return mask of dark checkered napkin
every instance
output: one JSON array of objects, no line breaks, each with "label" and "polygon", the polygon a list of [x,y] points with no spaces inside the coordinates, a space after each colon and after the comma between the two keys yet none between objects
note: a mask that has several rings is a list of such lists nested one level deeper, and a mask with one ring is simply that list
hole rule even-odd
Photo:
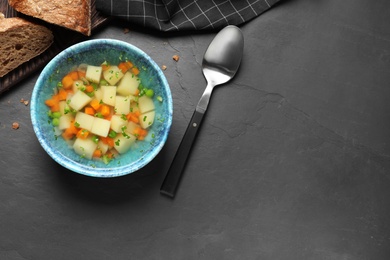
[{"label": "dark checkered napkin", "polygon": [[188,30],[207,30],[220,29],[229,24],[238,25],[248,21],[258,16],[275,4],[281,0],[96,0],[96,6],[97,10],[105,14],[125,19],[135,24],[163,31]]}]

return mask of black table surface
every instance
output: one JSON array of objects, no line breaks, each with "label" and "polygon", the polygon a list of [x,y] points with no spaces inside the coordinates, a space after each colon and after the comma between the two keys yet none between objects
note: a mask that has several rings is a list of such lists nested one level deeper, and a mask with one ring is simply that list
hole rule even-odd
[{"label": "black table surface", "polygon": [[[201,71],[202,56],[216,32],[159,33],[135,27],[123,21],[111,21],[90,38],[111,38],[126,41],[143,49],[161,66],[166,65],[165,74],[172,90],[174,110],[173,122],[167,142],[160,154],[146,167],[130,175],[109,179],[88,177],[71,172],[54,162],[41,147],[31,125],[29,106],[21,103],[21,99],[29,100],[39,71],[0,96],[0,259],[349,259],[390,259],[390,1],[340,0],[315,1],[311,0],[285,0],[257,18],[241,26],[245,39],[244,57],[239,71],[233,80],[215,90],[175,199],[160,195],[159,189],[206,83]],[[20,123],[20,129],[12,130],[12,122]],[[177,62],[172,59],[173,54],[181,57]]]}]

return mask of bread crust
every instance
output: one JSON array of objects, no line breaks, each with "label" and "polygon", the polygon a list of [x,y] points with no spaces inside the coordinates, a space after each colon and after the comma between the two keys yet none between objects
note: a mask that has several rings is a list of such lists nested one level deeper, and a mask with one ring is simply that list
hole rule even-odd
[{"label": "bread crust", "polygon": [[11,18],[6,18],[0,19],[0,77],[2,77],[22,64],[39,55],[49,48],[53,42],[53,34],[49,29],[41,25],[36,24],[18,17]]},{"label": "bread crust", "polygon": [[47,22],[61,26],[81,33],[88,36],[91,36],[91,0],[8,0],[9,5],[21,13],[41,19]]}]

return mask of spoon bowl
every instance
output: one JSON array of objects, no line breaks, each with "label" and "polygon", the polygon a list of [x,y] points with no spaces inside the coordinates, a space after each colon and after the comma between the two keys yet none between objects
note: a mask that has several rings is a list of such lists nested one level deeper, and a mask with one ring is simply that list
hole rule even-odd
[{"label": "spoon bowl", "polygon": [[218,85],[224,84],[234,77],[240,65],[243,54],[244,40],[242,32],[237,26],[229,25],[219,32],[210,44],[204,56],[202,64],[202,70],[207,82],[206,88],[196,108],[197,111],[204,113],[207,109],[213,88]]},{"label": "spoon bowl", "polygon": [[[217,35],[210,44],[206,52],[205,52],[202,64],[203,71],[206,70],[218,71],[223,75],[230,77],[226,81],[221,79],[221,80],[216,82],[216,84],[221,84],[225,83],[234,76],[238,69],[240,64],[243,53],[244,42],[243,35],[241,31],[238,27],[234,26],[227,26],[217,34]],[[210,78],[205,74],[206,79]]]},{"label": "spoon bowl", "polygon": [[244,42],[244,38],[240,29],[232,24],[223,29],[218,33],[210,44],[204,55],[202,66],[202,70],[207,82],[206,88],[198,103],[195,111],[192,117],[172,163],[165,178],[160,190],[161,193],[170,197],[174,197],[193,143],[196,137],[199,128],[209,103],[212,92],[215,86],[223,84],[227,82],[234,77],[240,65],[243,54]]}]

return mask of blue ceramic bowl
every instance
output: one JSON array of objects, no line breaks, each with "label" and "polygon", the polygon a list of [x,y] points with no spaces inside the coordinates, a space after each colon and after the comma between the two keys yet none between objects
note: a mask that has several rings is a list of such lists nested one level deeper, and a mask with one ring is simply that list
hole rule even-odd
[{"label": "blue ceramic bowl", "polygon": [[[57,163],[70,170],[84,175],[96,177],[116,177],[132,173],[143,167],[155,158],[166,142],[171,125],[173,112],[171,92],[167,80],[159,67],[148,55],[138,48],[126,42],[108,39],[100,39],[86,41],[72,46],[63,51],[51,60],[42,71],[33,90],[31,101],[31,118],[34,131],[42,147]],[[65,140],[61,136],[57,136],[47,114],[49,110],[44,101],[51,97],[58,82],[76,65],[83,63],[97,65],[107,60],[111,65],[127,59],[140,69],[139,76],[143,85],[153,89],[156,96],[162,97],[162,103],[154,98],[156,114],[154,124],[148,129],[149,133],[145,141],[137,141],[127,153],[120,155],[107,164],[95,159],[88,160],[75,153]]]}]

